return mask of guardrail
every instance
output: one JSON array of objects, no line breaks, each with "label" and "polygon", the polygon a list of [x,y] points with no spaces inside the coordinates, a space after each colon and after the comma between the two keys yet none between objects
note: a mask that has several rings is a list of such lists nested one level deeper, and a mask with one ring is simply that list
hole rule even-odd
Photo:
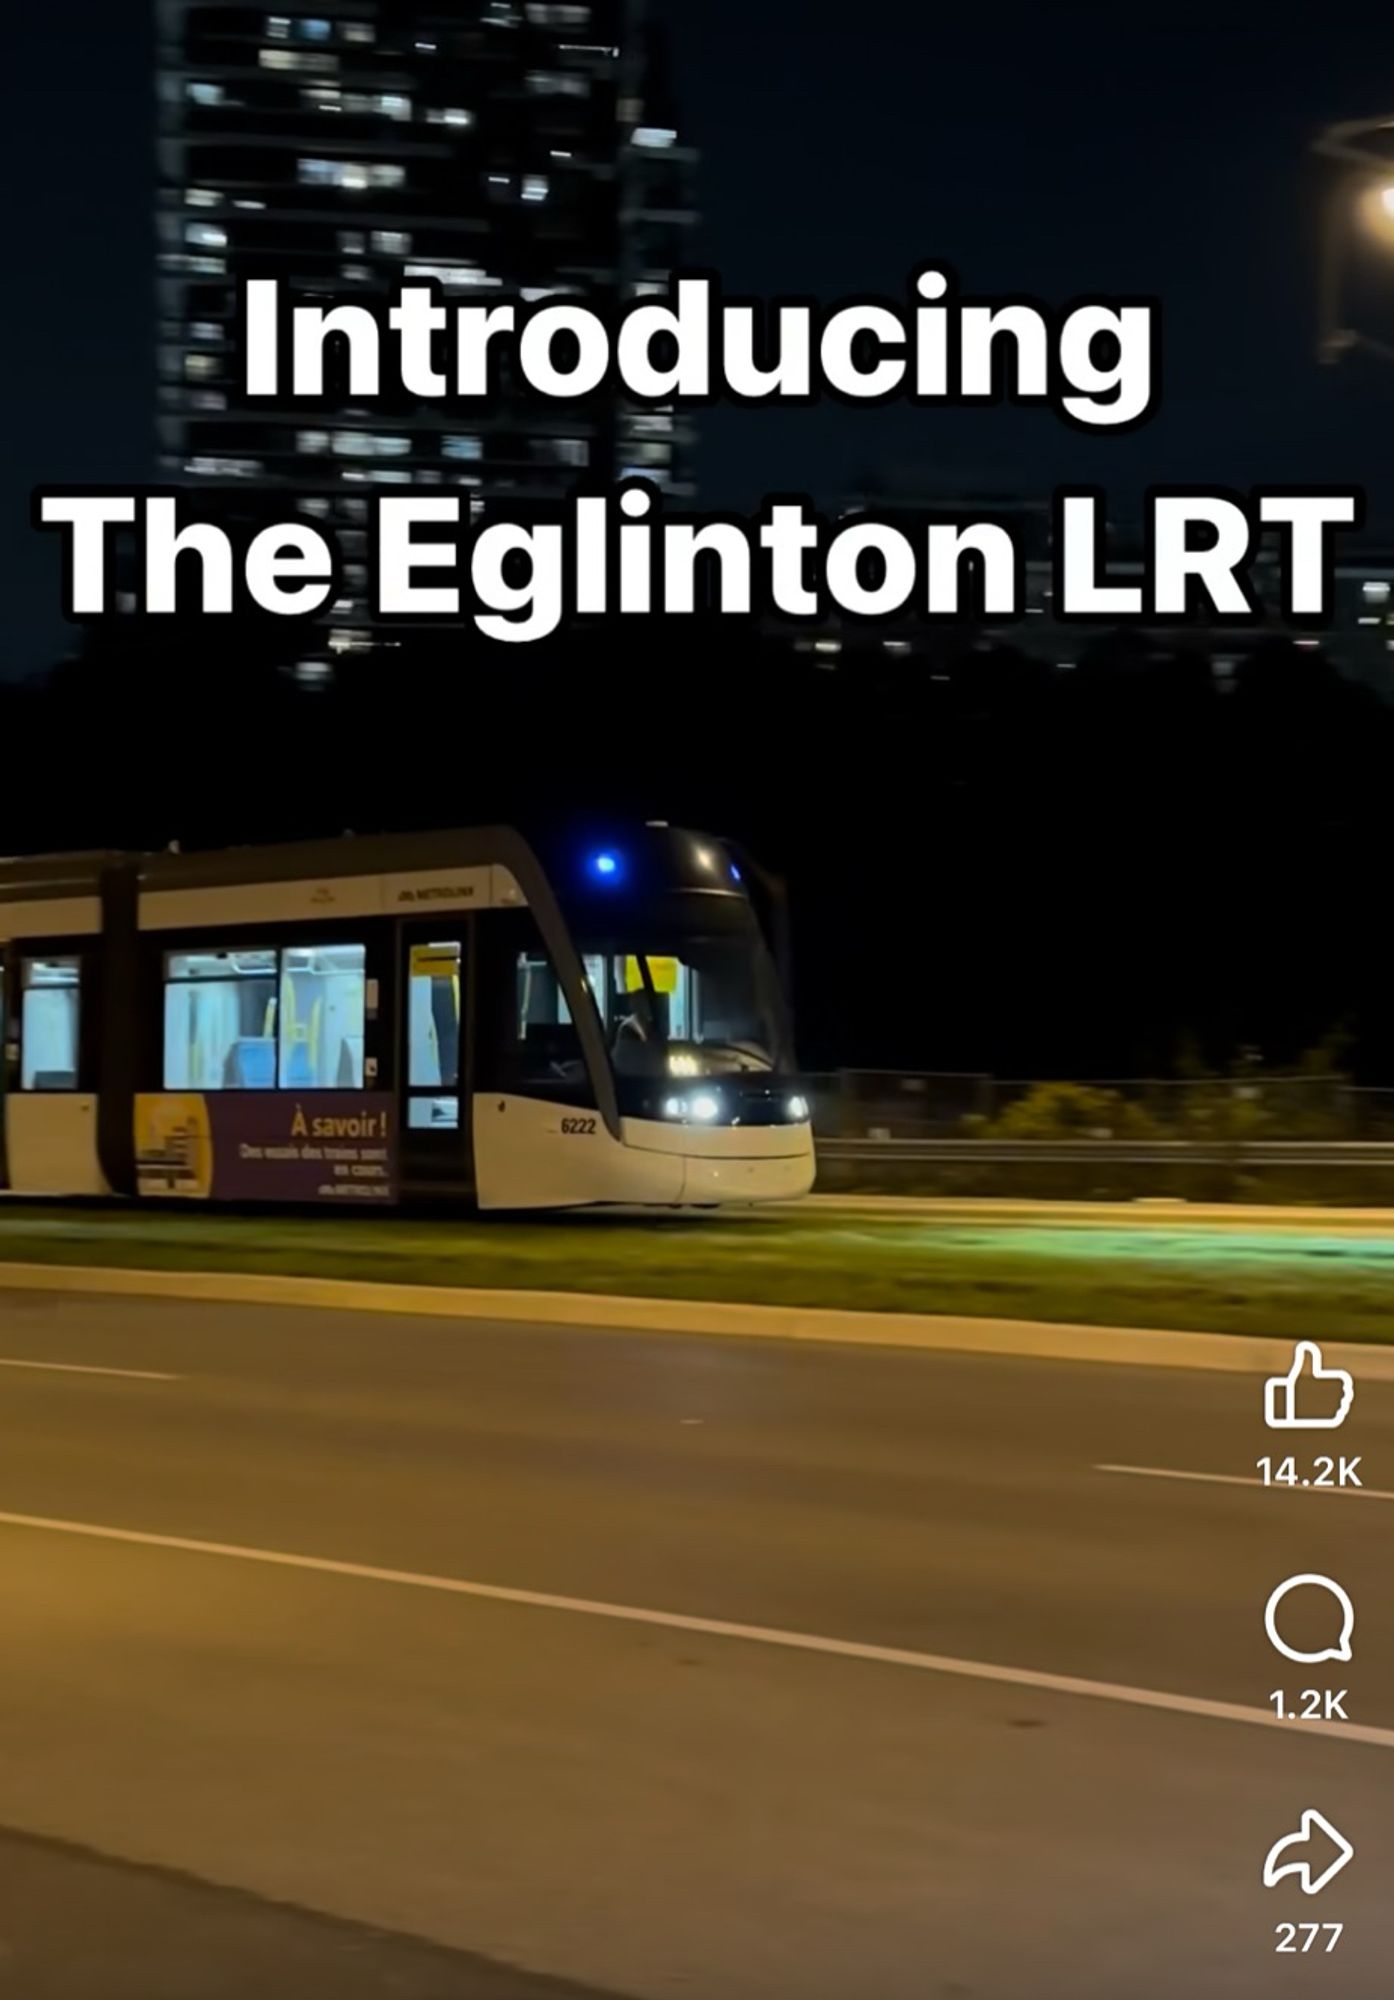
[{"label": "guardrail", "polygon": [[1394,1141],[1233,1141],[1080,1139],[1027,1141],[1023,1140],[861,1137],[817,1139],[818,1156],[829,1163],[969,1165],[1090,1164],[1207,1166],[1394,1167]]}]

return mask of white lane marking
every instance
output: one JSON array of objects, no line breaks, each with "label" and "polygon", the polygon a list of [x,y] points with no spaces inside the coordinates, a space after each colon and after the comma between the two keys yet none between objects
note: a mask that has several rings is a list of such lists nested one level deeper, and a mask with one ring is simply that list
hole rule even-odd
[{"label": "white lane marking", "polygon": [[[0,1525],[244,1561],[266,1565],[411,1587],[459,1596],[685,1632],[1064,1695],[1102,1700],[1136,1707],[1294,1732],[1274,1711],[1179,1694],[798,1632],[306,1555],[11,1512],[0,1512]],[[1311,1729],[1313,1739],[1333,1738],[1394,1749],[1394,1729],[1333,1721]]]},{"label": "white lane marking", "polygon": [[0,1358],[0,1368],[32,1369],[73,1374],[117,1377],[127,1379],[168,1382],[182,1380],[180,1376],[169,1373],[92,1365],[72,1364],[17,1358]]},{"label": "white lane marking", "polygon": [[1254,1476],[1225,1475],[1196,1471],[1114,1464],[1098,1464],[1091,1468],[1097,1472],[1169,1480],[1255,1488],[1271,1491],[1305,1491],[1334,1494],[1388,1501],[1394,1500],[1394,1491],[1346,1486],[1329,1485],[1292,1488],[1285,1484],[1269,1485]]}]

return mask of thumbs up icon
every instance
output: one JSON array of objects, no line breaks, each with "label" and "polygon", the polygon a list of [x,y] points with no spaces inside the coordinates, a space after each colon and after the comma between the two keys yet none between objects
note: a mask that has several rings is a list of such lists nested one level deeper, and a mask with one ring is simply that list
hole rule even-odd
[{"label": "thumbs up icon", "polygon": [[1299,1341],[1289,1373],[1268,1378],[1265,1384],[1265,1423],[1271,1429],[1334,1429],[1343,1423],[1353,1402],[1354,1386],[1351,1375],[1344,1370],[1324,1367],[1320,1345],[1311,1341]]}]

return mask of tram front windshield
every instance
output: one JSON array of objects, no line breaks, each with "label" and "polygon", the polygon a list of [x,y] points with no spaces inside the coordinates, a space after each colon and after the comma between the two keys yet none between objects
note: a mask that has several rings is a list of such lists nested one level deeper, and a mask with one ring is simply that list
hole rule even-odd
[{"label": "tram front windshield", "polygon": [[578,941],[587,978],[600,1015],[616,1075],[683,1077],[774,1070],[781,1062],[784,1045],[777,981],[753,917],[738,933],[717,936],[683,933],[666,936]]},{"label": "tram front windshield", "polygon": [[[572,896],[563,907],[616,1078],[651,1079],[768,1073],[788,1068],[789,1046],[779,980],[755,911],[743,895],[666,889],[652,895]],[[542,964],[528,965],[521,1013],[530,1033],[546,1034],[545,1023],[569,1021],[566,1005]]]}]

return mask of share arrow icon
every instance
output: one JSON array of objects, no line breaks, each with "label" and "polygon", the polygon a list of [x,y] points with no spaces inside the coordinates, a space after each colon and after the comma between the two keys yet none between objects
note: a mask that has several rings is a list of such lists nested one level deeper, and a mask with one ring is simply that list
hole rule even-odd
[{"label": "share arrow icon", "polygon": [[1302,1813],[1300,1830],[1277,1841],[1266,1856],[1263,1872],[1264,1886],[1272,1888],[1286,1876],[1295,1876],[1303,1893],[1311,1897],[1323,1890],[1354,1856],[1354,1847],[1318,1810],[1308,1809]]}]

